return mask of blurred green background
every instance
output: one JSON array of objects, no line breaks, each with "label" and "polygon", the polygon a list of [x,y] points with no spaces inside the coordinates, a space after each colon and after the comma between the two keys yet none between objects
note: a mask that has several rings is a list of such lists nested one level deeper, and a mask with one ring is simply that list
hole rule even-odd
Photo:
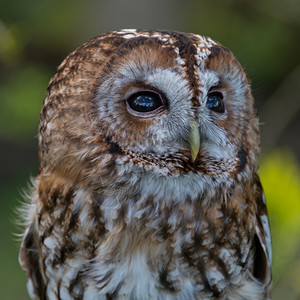
[{"label": "blurred green background", "polygon": [[26,0],[0,0],[0,260],[0,299],[27,299],[25,274],[18,265],[18,251],[19,243],[16,234],[21,230],[15,225],[18,218],[15,212],[23,198],[22,194],[28,185],[31,176],[36,176],[38,169],[36,137],[40,111],[48,82],[58,65],[67,54],[90,38],[104,32],[122,28],[169,29],[197,33],[210,36],[232,50],[245,68],[251,81],[261,122],[262,148],[260,167],[260,174],[265,191],[269,210],[273,240],[274,264],[274,284],[273,299],[300,299],[300,140],[299,136],[300,124],[300,0],[208,0],[202,1],[182,0],[90,0],[86,1],[72,0]]}]

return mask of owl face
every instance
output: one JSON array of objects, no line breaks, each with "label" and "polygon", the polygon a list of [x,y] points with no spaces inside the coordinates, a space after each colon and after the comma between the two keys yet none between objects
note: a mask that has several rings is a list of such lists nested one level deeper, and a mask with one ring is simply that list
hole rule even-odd
[{"label": "owl face", "polygon": [[131,33],[127,35],[124,31],[123,35],[127,40],[112,55],[103,69],[104,73],[98,81],[96,95],[93,101],[97,111],[99,122],[104,134],[126,151],[131,151],[138,154],[152,154],[166,159],[173,155],[191,156],[191,142],[190,138],[194,125],[199,129],[200,144],[199,155],[190,159],[196,166],[201,164],[200,157],[204,156],[208,159],[217,161],[234,160],[240,151],[244,152],[243,141],[247,132],[249,121],[249,115],[253,115],[252,99],[248,83],[242,68],[229,51],[209,39],[193,35],[190,40],[186,39],[179,35],[162,34],[157,36],[144,33]]},{"label": "owl face", "polygon": [[[198,35],[173,32],[148,32],[133,30],[124,30],[99,37],[92,41],[99,50],[92,52],[90,45],[84,45],[63,62],[58,73],[65,73],[69,86],[73,85],[73,90],[66,93],[62,79],[58,82],[54,78],[50,84],[49,92],[42,115],[41,136],[42,145],[48,130],[53,145],[49,151],[59,148],[59,155],[54,153],[55,161],[68,166],[62,170],[79,168],[84,169],[88,165],[97,165],[97,160],[108,161],[116,166],[123,165],[121,173],[132,169],[150,171],[165,176],[195,174],[206,175],[214,179],[235,178],[241,174],[251,173],[256,167],[258,148],[258,137],[257,120],[248,81],[242,68],[230,51],[208,38]],[[47,106],[47,99],[51,99],[51,86],[56,86],[56,99],[62,94],[63,101],[55,108]],[[53,134],[51,123],[60,119],[58,112],[63,116],[65,125]],[[84,59],[76,62],[76,70],[67,66],[75,61],[80,49],[86,53]],[[70,146],[61,151],[61,139],[67,139]],[[77,77],[79,72],[83,73],[80,82],[72,83],[72,76]],[[76,150],[78,142],[87,146],[80,150]],[[78,109],[85,110],[80,119]],[[62,86],[57,94],[57,85]],[[103,155],[108,147],[107,156]]]}]

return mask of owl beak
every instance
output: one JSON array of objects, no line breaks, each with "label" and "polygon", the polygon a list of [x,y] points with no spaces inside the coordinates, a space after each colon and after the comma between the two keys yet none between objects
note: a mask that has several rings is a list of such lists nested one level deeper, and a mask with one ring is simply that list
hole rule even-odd
[{"label": "owl beak", "polygon": [[199,152],[200,146],[200,135],[198,125],[196,121],[192,121],[191,127],[188,138],[187,140],[190,145],[191,154],[192,162],[194,162]]}]

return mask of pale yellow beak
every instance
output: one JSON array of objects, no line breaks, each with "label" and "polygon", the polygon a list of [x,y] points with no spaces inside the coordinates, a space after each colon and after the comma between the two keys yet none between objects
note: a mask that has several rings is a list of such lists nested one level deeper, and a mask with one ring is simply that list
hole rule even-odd
[{"label": "pale yellow beak", "polygon": [[192,121],[191,127],[187,141],[189,142],[190,146],[192,162],[194,162],[199,152],[200,146],[200,135],[198,125],[196,122],[197,121]]}]

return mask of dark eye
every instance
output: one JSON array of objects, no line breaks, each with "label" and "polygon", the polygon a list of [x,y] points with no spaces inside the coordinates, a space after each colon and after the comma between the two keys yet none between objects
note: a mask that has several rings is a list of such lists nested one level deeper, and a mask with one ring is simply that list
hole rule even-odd
[{"label": "dark eye", "polygon": [[164,103],[162,97],[159,93],[152,91],[140,91],[136,93],[135,93],[128,98],[126,99],[127,107],[128,107],[130,111],[136,112],[139,114],[144,114],[151,113],[158,110],[164,106]]},{"label": "dark eye", "polygon": [[225,111],[225,109],[223,99],[223,95],[221,92],[215,91],[211,91],[213,92],[209,92],[207,98],[207,104],[208,108],[215,112],[220,113],[224,113]]}]

